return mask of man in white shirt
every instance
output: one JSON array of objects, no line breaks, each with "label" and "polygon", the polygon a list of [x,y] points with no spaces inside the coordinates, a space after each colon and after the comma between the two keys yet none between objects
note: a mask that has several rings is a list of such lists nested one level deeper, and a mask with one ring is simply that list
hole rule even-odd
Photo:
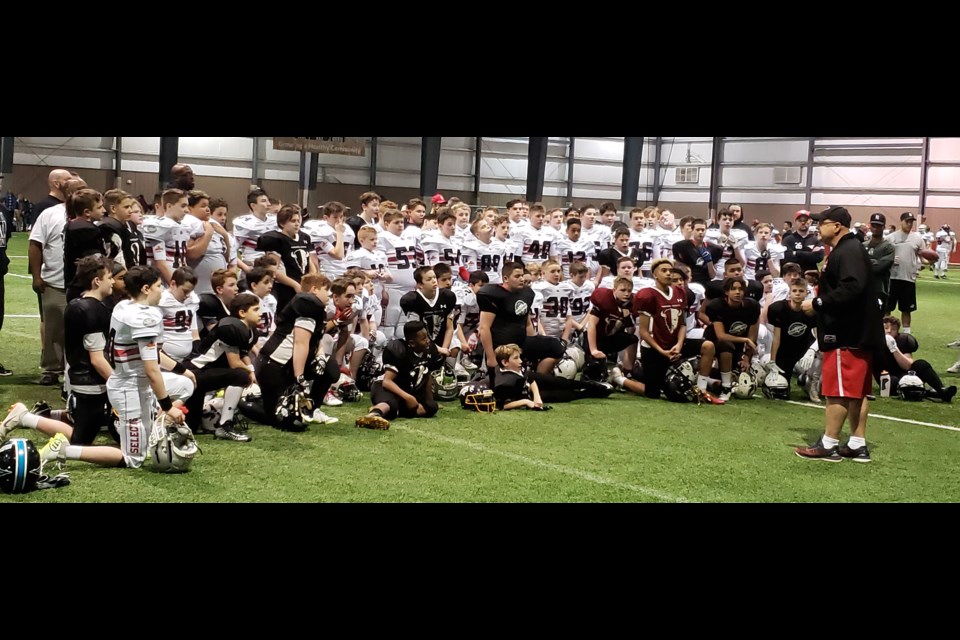
[{"label": "man in white shirt", "polygon": [[[65,203],[44,209],[34,224],[29,237],[29,266],[33,279],[33,290],[40,295],[42,304],[42,319],[44,326],[41,359],[42,375],[38,384],[50,386],[59,384],[59,376],[64,372],[64,331],[63,316],[66,305],[66,296],[64,276],[64,230],[67,220]],[[71,194],[88,186],[80,177],[69,179],[62,189],[67,200]]]},{"label": "man in white shirt", "polygon": [[916,281],[920,265],[918,253],[926,247],[919,233],[911,230],[916,219],[912,213],[905,212],[900,217],[901,227],[886,238],[895,247],[894,264],[891,270],[890,293],[887,312],[891,313],[898,305],[901,312],[901,333],[911,334],[911,313],[917,310]]}]

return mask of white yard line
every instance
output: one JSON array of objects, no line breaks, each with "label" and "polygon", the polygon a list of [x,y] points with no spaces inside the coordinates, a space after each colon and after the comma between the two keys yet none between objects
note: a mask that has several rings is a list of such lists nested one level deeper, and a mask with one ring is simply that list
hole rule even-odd
[{"label": "white yard line", "polygon": [[483,444],[474,442],[459,438],[433,433],[402,425],[395,425],[394,430],[405,431],[431,439],[489,454],[495,455],[528,465],[560,473],[598,484],[610,486],[653,498],[665,502],[688,502],[683,497],[670,495],[651,488],[621,482],[579,469],[568,467],[489,447]]},{"label": "white yard line", "polygon": [[[872,418],[887,420],[937,428],[947,430],[960,431],[960,428],[952,426],[919,421],[871,413],[867,415]],[[793,401],[785,401],[789,404],[806,407],[824,409],[825,406],[816,404]]]},{"label": "white yard line", "polygon": [[41,315],[37,314],[8,314],[3,317],[8,318],[20,318],[39,319]]}]

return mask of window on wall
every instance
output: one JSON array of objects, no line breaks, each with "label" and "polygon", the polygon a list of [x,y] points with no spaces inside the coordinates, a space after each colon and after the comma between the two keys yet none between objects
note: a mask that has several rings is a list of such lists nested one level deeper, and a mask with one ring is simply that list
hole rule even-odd
[{"label": "window on wall", "polygon": [[676,184],[699,184],[699,167],[681,167],[676,169]]}]

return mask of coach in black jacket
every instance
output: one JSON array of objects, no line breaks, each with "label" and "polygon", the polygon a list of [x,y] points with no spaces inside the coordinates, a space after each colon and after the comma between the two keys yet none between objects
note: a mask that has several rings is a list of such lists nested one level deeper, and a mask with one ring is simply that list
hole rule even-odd
[{"label": "coach in black jacket", "polygon": [[[818,297],[803,303],[801,309],[810,315],[816,315],[818,342],[823,355],[822,384],[821,396],[826,397],[825,434],[813,445],[795,450],[800,457],[838,462],[847,457],[859,462],[871,462],[865,436],[867,405],[865,398],[872,389],[871,367],[873,350],[883,343],[882,313],[878,303],[872,276],[872,266],[867,252],[850,229],[851,217],[845,207],[833,207],[811,217],[819,223],[821,239],[833,248],[820,277]],[[839,439],[843,424],[849,418],[851,435],[847,444],[839,448]]]}]

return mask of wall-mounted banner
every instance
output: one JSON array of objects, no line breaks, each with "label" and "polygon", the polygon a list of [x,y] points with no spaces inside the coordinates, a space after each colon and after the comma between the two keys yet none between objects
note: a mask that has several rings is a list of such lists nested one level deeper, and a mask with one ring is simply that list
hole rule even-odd
[{"label": "wall-mounted banner", "polygon": [[279,150],[302,151],[309,153],[315,153],[360,156],[365,156],[365,139],[361,138],[331,137],[322,137],[314,139],[303,137],[273,137],[273,148]]}]

